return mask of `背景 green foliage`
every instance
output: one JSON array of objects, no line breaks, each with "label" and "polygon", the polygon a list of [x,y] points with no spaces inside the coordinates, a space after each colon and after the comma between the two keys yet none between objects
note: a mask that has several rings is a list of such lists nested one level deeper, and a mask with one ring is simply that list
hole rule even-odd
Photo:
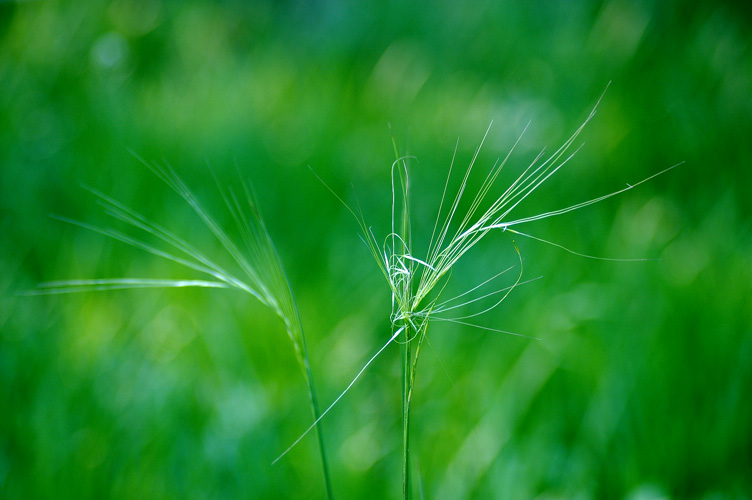
[{"label": "\u80cc\u666f green foliage", "polygon": [[[272,309],[233,288],[161,288],[33,297],[17,295],[41,282],[79,277],[147,277],[171,280],[222,281],[173,261],[49,218],[49,212],[115,230],[182,259],[184,255],[154,235],[103,215],[97,196],[82,194],[81,182],[159,222],[244,282],[250,281],[188,205],[126,153],[130,149],[149,159],[168,158],[217,222],[242,249],[242,236],[205,169],[210,159],[223,183],[236,178],[235,163],[256,183],[258,201],[300,308],[320,401],[330,404],[390,337],[390,287],[357,237],[349,213],[305,170],[308,164],[352,207],[360,207],[383,248],[390,227],[389,122],[410,154],[412,256],[427,263],[427,249],[457,136],[456,165],[468,166],[488,123],[494,122],[457,213],[465,214],[485,178],[477,173],[509,149],[528,121],[532,123],[487,199],[494,201],[544,146],[556,146],[609,79],[613,83],[576,159],[514,209],[517,220],[605,194],[683,159],[685,167],[589,209],[490,232],[457,262],[437,304],[470,290],[447,307],[512,286],[523,259],[525,276],[501,307],[464,321],[486,330],[440,321],[474,314],[494,304],[505,292],[432,316],[413,390],[410,435],[414,486],[428,498],[750,498],[752,397],[750,230],[752,79],[749,9],[742,3],[585,1],[564,4],[500,2],[461,8],[390,2],[340,3],[104,1],[69,2],[0,2],[0,408],[0,498],[321,498],[324,490],[317,441],[311,434],[274,466],[269,463],[311,424],[309,397],[294,349]],[[327,454],[336,498],[383,498],[401,491],[403,415],[399,337],[370,363],[368,370],[325,417]],[[582,258],[514,233],[513,229],[587,255],[649,259],[631,264]],[[395,169],[396,232],[400,230],[399,169]],[[541,341],[498,334],[490,328],[536,337]],[[412,260],[415,274],[426,267]]]}]

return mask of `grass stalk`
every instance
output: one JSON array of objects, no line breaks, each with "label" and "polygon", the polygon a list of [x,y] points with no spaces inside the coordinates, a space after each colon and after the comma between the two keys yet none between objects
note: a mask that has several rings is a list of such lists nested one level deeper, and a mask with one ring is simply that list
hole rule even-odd
[{"label": "grass stalk", "polygon": [[319,405],[312,372],[310,366],[307,346],[304,335],[302,343],[303,347],[305,377],[308,389],[309,397],[313,418],[316,423],[316,430],[318,446],[321,460],[322,470],[326,493],[329,500],[333,500],[334,496],[332,486],[331,476],[329,468],[324,436],[323,427],[320,421],[322,416]]},{"label": "grass stalk", "polygon": [[404,341],[402,345],[402,410],[401,414],[402,420],[402,471],[403,499],[409,498],[410,482],[409,427],[411,389],[410,382],[412,378],[411,359],[411,351],[410,336],[413,331],[407,327],[404,331]]}]

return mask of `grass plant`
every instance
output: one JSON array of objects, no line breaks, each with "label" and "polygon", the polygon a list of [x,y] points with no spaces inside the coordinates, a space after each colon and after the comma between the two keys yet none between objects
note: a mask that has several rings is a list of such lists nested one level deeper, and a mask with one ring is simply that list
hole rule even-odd
[{"label": "grass plant", "polygon": [[[492,189],[528,127],[520,135],[505,157],[493,164],[475,193],[469,193],[469,182],[481,149],[490,131],[489,127],[455,188],[454,170],[457,148],[451,162],[429,241],[422,252],[415,251],[411,214],[410,156],[401,155],[393,138],[395,160],[391,168],[391,231],[382,238],[375,236],[360,207],[350,207],[330,189],[357,220],[365,243],[385,281],[391,296],[390,333],[387,340],[363,366],[350,383],[324,411],[320,411],[300,316],[291,287],[249,185],[243,182],[239,191],[217,187],[240,235],[240,242],[235,242],[207,211],[169,165],[145,164],[189,205],[243,273],[231,273],[178,236],[103,193],[89,188],[109,215],[161,241],[168,251],[113,229],[104,229],[62,217],[57,218],[96,232],[206,275],[207,279],[176,280],[135,278],[73,280],[44,283],[33,293],[46,294],[136,288],[205,287],[234,289],[247,293],[272,310],[282,321],[306,380],[314,422],[274,462],[280,460],[310,432],[316,428],[327,497],[333,496],[325,449],[321,420],[345,395],[377,357],[393,343],[399,343],[401,351],[401,458],[402,496],[406,500],[412,497],[410,439],[410,417],[418,363],[431,321],[444,321],[466,326],[489,329],[475,324],[473,319],[500,306],[515,288],[532,280],[523,281],[523,258],[517,245],[511,240],[518,262],[469,289],[447,299],[444,293],[457,263],[490,232],[498,231],[543,242],[583,257],[599,258],[577,252],[518,229],[524,224],[573,212],[625,192],[673,168],[669,168],[622,189],[560,209],[520,218],[513,218],[513,211],[572,159],[581,146],[573,147],[579,135],[595,115],[600,98],[585,120],[561,146],[548,156],[544,149],[499,196],[491,196]],[[498,277],[510,272],[514,275],[511,285],[493,288]],[[468,305],[486,304],[478,312],[461,313]],[[527,337],[519,333],[491,329],[499,332]],[[641,259],[605,259],[610,260],[645,260]]]},{"label": "grass plant", "polygon": [[[577,252],[555,243],[518,230],[523,224],[573,212],[630,190],[677,166],[673,166],[619,190],[563,208],[517,219],[510,217],[514,209],[519,205],[573,158],[581,146],[571,151],[577,138],[596,113],[600,98],[585,120],[559,148],[547,157],[543,149],[531,163],[501,194],[488,203],[489,193],[528,127],[524,129],[505,157],[496,161],[475,193],[467,209],[461,210],[463,200],[467,197],[468,182],[491,126],[486,131],[459,183],[453,198],[448,198],[457,149],[452,159],[431,235],[424,254],[414,252],[411,210],[410,155],[400,155],[396,141],[392,139],[396,159],[391,168],[391,232],[381,239],[374,234],[361,209],[348,206],[328,185],[324,184],[354,216],[360,227],[363,239],[386,282],[391,295],[391,335],[384,345],[373,355],[348,385],[318,419],[323,418],[361,376],[369,365],[394,341],[401,345],[402,493],[404,500],[412,498],[410,444],[410,415],[418,361],[431,321],[444,321],[539,340],[523,334],[480,326],[472,323],[472,319],[489,312],[502,304],[515,287],[523,284],[523,258],[517,245],[511,241],[519,261],[513,285],[484,292],[497,278],[513,269],[508,268],[466,291],[447,299],[441,298],[457,262],[489,233],[496,230],[540,241],[582,257],[616,261],[643,261],[648,259],[632,259],[597,257]],[[466,306],[490,298],[491,304],[474,313],[452,315]],[[277,460],[281,458],[318,424],[317,419]]]},{"label": "grass plant", "polygon": [[192,279],[177,280],[144,278],[83,279],[42,283],[30,294],[53,294],[138,288],[176,288],[187,287],[230,288],[249,294],[271,310],[281,319],[305,378],[313,418],[316,422],[318,446],[327,498],[332,499],[333,493],[320,415],[318,399],[309,360],[308,348],[298,307],[288,279],[269,233],[259,212],[255,197],[249,185],[239,175],[241,191],[237,192],[230,186],[224,191],[215,176],[218,190],[237,228],[241,241],[235,242],[203,206],[169,164],[161,165],[149,163],[139,158],[149,169],[184,200],[221,244],[223,248],[240,269],[242,274],[230,272],[186,241],[167,229],[153,222],[134,210],[95,189],[86,188],[95,195],[107,214],[161,241],[171,250],[165,250],[111,228],[104,229],[61,216],[55,218],[96,232],[206,275],[209,279],[200,280]]}]

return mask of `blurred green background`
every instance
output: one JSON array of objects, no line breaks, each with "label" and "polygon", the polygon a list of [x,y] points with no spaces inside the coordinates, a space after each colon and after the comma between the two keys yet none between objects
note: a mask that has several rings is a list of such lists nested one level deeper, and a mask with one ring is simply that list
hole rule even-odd
[{"label": "blurred green background", "polygon": [[[542,278],[516,290],[501,307],[477,320],[483,325],[542,338],[538,341],[437,322],[418,366],[412,447],[425,498],[752,499],[752,236],[750,229],[752,170],[752,10],[747,2],[435,2],[320,2],[36,1],[0,3],[0,498],[153,499],[324,498],[315,440],[312,435],[274,467],[270,462],[311,423],[303,377],[278,319],[246,296],[226,290],[129,291],[34,297],[18,295],[42,282],[61,279],[119,277],[199,277],[158,258],[48,217],[49,212],[117,229],[82,184],[111,195],[217,256],[220,248],[186,206],[129,153],[170,162],[218,217],[227,219],[206,162],[227,185],[238,181],[235,166],[251,180],[299,301],[321,401],[329,404],[389,336],[389,295],[350,215],[307,169],[308,164],[350,204],[359,203],[377,235],[389,231],[391,128],[402,152],[412,153],[416,254],[423,252],[458,136],[457,168],[466,166],[490,121],[494,123],[478,161],[476,184],[530,121],[531,126],[498,183],[497,195],[544,146],[551,152],[574,131],[611,80],[597,115],[578,141],[586,145],[566,168],[519,208],[518,215],[539,213],[614,191],[681,161],[686,164],[624,195],[575,213],[521,229],[590,255],[656,259],[640,263],[593,261],[517,236],[527,278]],[[336,498],[398,498],[400,490],[399,348],[387,349],[324,422]],[[510,234],[498,233],[471,252],[452,278],[451,291],[463,291],[518,260]]]}]

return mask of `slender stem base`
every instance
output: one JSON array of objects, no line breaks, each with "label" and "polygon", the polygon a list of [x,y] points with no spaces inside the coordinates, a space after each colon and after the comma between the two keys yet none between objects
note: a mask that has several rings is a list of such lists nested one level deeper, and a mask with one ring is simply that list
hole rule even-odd
[{"label": "slender stem base", "polygon": [[403,345],[402,372],[403,377],[402,396],[402,424],[403,444],[402,465],[403,487],[403,500],[408,500],[410,496],[410,466],[409,433],[410,405],[413,374],[413,368],[411,346],[410,341],[413,335],[411,328],[405,328],[405,341]]},{"label": "slender stem base", "polygon": [[[316,431],[323,471],[325,486],[328,500],[334,499],[324,439],[322,425],[319,421],[316,425]],[[308,362],[307,347],[304,343],[304,348],[306,356],[304,362],[306,379],[308,387],[310,400],[314,421],[315,422],[320,419],[321,414],[315,389],[311,370]]]}]

